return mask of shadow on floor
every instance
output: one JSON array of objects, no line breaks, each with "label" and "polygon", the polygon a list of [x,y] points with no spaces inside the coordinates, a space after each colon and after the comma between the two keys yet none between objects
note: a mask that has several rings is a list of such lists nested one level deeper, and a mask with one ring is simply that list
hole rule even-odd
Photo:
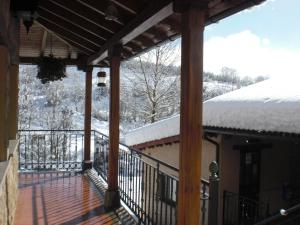
[{"label": "shadow on floor", "polygon": [[103,197],[104,189],[99,191],[99,183],[96,187],[87,177],[80,174],[66,172],[56,173],[46,172],[48,173],[20,173],[19,178],[19,196],[17,206],[14,225],[35,225],[62,224],[66,225],[85,224],[134,224],[132,219],[125,209],[121,208],[113,212],[105,212],[103,205]]}]

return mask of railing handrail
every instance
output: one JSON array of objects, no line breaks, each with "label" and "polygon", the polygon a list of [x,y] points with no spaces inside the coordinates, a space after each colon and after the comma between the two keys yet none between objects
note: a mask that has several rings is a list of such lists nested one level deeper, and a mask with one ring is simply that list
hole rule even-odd
[{"label": "railing handrail", "polygon": [[[121,142],[118,144],[120,145],[127,148],[131,151],[135,153],[151,160],[174,171],[179,173],[179,169],[175,167],[157,159],[150,156],[144,153],[139,150],[129,146]],[[20,132],[84,132],[84,130],[76,129],[55,129],[51,130],[47,129],[21,129],[17,131]],[[104,137],[109,138],[109,136],[98,131],[98,130],[93,129],[92,128],[91,133],[93,132],[98,134]],[[209,181],[205,180],[206,179],[201,178],[201,182],[206,184],[209,185]],[[177,176],[176,179],[178,179]]]},{"label": "railing handrail", "polygon": [[22,171],[29,170],[27,171],[48,170],[60,170],[77,171],[82,170],[83,150],[83,140],[84,134],[83,130],[56,130],[34,129],[20,129],[18,132],[18,136],[20,140],[19,149],[19,170]]},{"label": "railing handrail", "polygon": [[[52,132],[64,132],[68,131],[75,132],[82,132],[85,130],[76,129],[72,130],[74,129],[55,129],[51,130],[47,129],[19,129],[18,132],[44,132],[46,131],[49,132],[47,131]],[[95,130],[91,130],[92,132]]]},{"label": "railing handrail", "polygon": [[292,213],[293,213],[299,210],[300,212],[300,204],[298,204],[293,206],[288,209],[284,210],[285,209],[281,209],[280,212],[275,215],[272,216],[257,223],[254,225],[265,225],[269,223],[274,222],[279,219],[284,218],[285,218]]},{"label": "railing handrail", "polygon": [[[121,145],[129,149],[129,150],[134,152],[145,157],[154,161],[155,162],[157,162],[164,166],[177,172],[179,172],[179,169],[175,167],[164,162],[150,156],[144,153],[139,150],[129,146],[121,142],[118,144]],[[109,138],[109,136],[102,133],[96,130],[92,130],[92,131],[101,135],[107,138]],[[209,184],[209,181],[206,180],[201,178],[201,182],[206,183],[204,184]],[[178,179],[177,176],[176,179]]]}]

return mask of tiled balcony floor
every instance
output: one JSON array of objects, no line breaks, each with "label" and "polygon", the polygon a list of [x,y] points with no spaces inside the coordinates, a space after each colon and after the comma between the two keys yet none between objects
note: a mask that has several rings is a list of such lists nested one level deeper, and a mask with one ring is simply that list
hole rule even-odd
[{"label": "tiled balcony floor", "polygon": [[103,196],[89,180],[84,176],[79,174],[61,173],[23,173],[19,175],[19,195],[14,225],[39,225],[62,224],[66,225],[83,224],[126,224],[121,221],[119,214],[115,212],[105,213],[103,205]]}]

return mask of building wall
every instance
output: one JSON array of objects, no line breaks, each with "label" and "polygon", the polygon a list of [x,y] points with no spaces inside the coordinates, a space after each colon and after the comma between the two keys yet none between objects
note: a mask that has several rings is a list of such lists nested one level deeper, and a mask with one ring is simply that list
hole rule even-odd
[{"label": "building wall", "polygon": [[272,213],[277,211],[281,208],[286,208],[291,206],[290,204],[298,189],[293,188],[294,184],[297,179],[296,174],[299,178],[300,168],[295,164],[297,164],[294,160],[295,156],[293,154],[294,150],[298,150],[298,146],[294,142],[284,141],[274,141],[272,143],[273,147],[269,149],[264,149],[261,153],[261,166],[260,189],[260,201],[270,204],[270,212]]},{"label": "building wall", "polygon": [[240,155],[239,151],[233,150],[233,145],[244,142],[238,137],[232,137],[222,135],[220,138],[220,149],[219,176],[220,180],[219,187],[220,192],[219,193],[219,223],[222,224],[223,213],[223,209],[224,193],[225,190],[230,192],[237,193],[239,192],[239,187],[240,165]]},{"label": "building wall", "polygon": [[[220,170],[219,174],[220,178],[220,189],[222,190],[226,190],[231,192],[238,193],[239,189],[239,185],[240,165],[240,152],[236,150],[233,150],[233,145],[239,144],[243,143],[244,140],[240,138],[234,137],[229,137],[223,136],[221,141],[220,144]],[[224,194],[220,192],[221,196]]]},{"label": "building wall", "polygon": [[[158,213],[158,221],[162,221],[163,224],[170,225],[175,224],[175,214],[176,210],[174,206],[165,202],[160,200],[159,195],[157,191],[158,185],[145,185],[144,194],[144,203],[150,203],[150,207],[146,214],[152,215],[156,215],[156,211]],[[164,162],[178,169],[179,167],[179,143],[173,143],[173,144],[158,146],[150,148],[147,148],[142,152],[154,158]],[[216,156],[216,146],[207,141],[203,139],[202,171],[202,178],[208,180],[210,175],[209,170],[209,166],[211,162],[215,160]],[[175,195],[176,191],[176,181],[172,178],[178,179],[178,172],[175,171],[165,166],[160,165],[159,169],[162,174],[169,176],[167,179],[172,180],[172,189]],[[151,171],[151,176],[148,169],[147,175],[144,170],[144,175],[143,179],[148,181],[148,183],[150,179],[152,184],[157,181],[156,172]],[[153,168],[157,168],[156,162],[146,157],[142,157],[142,160],[148,164],[152,165]],[[208,201],[206,201],[206,210],[208,209]],[[207,210],[205,219],[206,223],[208,214]],[[156,222],[156,216],[154,216],[154,222]],[[206,191],[208,194],[209,190],[207,187]],[[155,196],[152,195],[156,192]]]},{"label": "building wall", "polygon": [[[159,146],[148,148],[146,148],[143,152],[148,155],[161,161],[165,162],[170,165],[178,169],[179,167],[179,143],[174,143],[172,144]],[[213,161],[215,160],[216,154],[216,149],[214,145],[205,140],[203,141],[202,166],[202,178],[206,179],[207,181],[209,178],[209,164]],[[171,174],[174,175],[176,174]]]},{"label": "building wall", "polygon": [[[281,208],[286,208],[292,206],[295,201],[296,195],[300,202],[300,167],[298,166],[300,158],[299,150],[300,146],[292,141],[280,141],[272,139],[261,139],[258,140],[262,143],[272,144],[272,147],[261,150],[260,181],[260,185],[259,202],[270,203],[270,213],[274,213]],[[240,150],[234,150],[234,145],[247,145],[247,141],[250,137],[220,135],[216,140],[220,145],[220,160],[219,164],[220,170],[219,175],[220,179],[219,188],[219,223],[222,224],[223,210],[224,191],[227,191],[239,194],[240,172]],[[174,143],[176,144],[159,146],[152,148],[146,148],[143,152],[152,157],[178,168],[179,166],[179,143]],[[203,141],[202,177],[209,180],[209,165],[211,161],[215,160],[215,146],[207,141]],[[177,173],[162,166],[160,170],[175,177],[179,177]],[[150,160],[142,159],[151,164]]]},{"label": "building wall", "polygon": [[[298,165],[300,160],[299,145],[293,141],[289,140],[285,140],[265,139],[261,138],[258,140],[262,143],[272,144],[272,148],[266,148],[261,150],[260,179],[260,186],[259,201],[265,204],[269,204],[271,214],[276,212],[280,209],[289,207],[295,204],[295,199],[298,204],[300,201],[300,181],[298,182],[300,175],[300,169]],[[220,180],[219,191],[220,199],[219,218],[222,219],[223,209],[223,194],[225,190],[238,194],[239,193],[240,171],[240,150],[233,150],[233,145],[246,145],[247,137],[233,136],[229,137],[223,136],[221,141],[220,160]]]}]

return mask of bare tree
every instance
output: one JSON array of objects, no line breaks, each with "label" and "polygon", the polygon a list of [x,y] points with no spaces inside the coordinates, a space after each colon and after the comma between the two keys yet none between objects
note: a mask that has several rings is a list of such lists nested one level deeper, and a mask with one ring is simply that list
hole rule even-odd
[{"label": "bare tree", "polygon": [[221,70],[220,76],[223,80],[224,78],[224,82],[227,82],[231,84],[232,86],[232,90],[237,89],[235,88],[240,88],[240,84],[239,83],[240,79],[239,78],[236,70],[232,68],[227,67],[223,67]]},{"label": "bare tree", "polygon": [[35,109],[35,96],[37,96],[36,91],[40,89],[36,88],[40,85],[34,75],[36,73],[36,69],[34,67],[30,66],[25,66],[27,67],[20,67],[20,73],[19,84],[20,82],[19,89],[20,87],[19,94],[19,129],[30,129],[33,123],[36,116],[35,115],[36,110]]},{"label": "bare tree", "polygon": [[[125,92],[127,92],[123,101],[125,104],[124,108],[132,113],[134,113],[133,118],[134,121],[142,119],[146,123],[154,123],[160,119],[171,115],[178,111],[179,99],[179,77],[180,71],[179,67],[174,66],[179,58],[179,53],[176,41],[156,48],[153,50],[141,56],[134,60],[123,65],[123,68],[127,71],[123,75],[124,79],[130,80],[127,83],[131,84],[131,87],[120,87]],[[127,106],[125,102],[128,102],[131,106]],[[131,107],[134,102],[134,109],[130,108]],[[132,101],[128,100],[131,96]],[[137,103],[139,107],[135,107]]]}]

